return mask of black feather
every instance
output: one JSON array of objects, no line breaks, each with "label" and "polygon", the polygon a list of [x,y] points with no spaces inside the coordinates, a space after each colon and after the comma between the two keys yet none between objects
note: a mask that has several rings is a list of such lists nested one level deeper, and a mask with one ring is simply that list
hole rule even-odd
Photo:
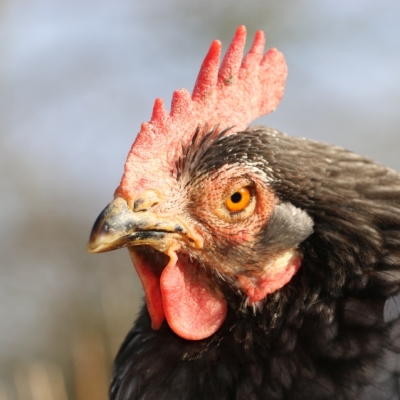
[{"label": "black feather", "polygon": [[185,160],[179,161],[180,176],[188,172],[192,177],[207,174],[227,164],[247,164],[260,172],[282,202],[302,211],[296,233],[266,233],[260,244],[277,237],[288,242],[301,236],[302,266],[290,283],[266,298],[261,310],[255,314],[249,308],[247,313],[236,309],[233,300],[224,325],[212,337],[198,341],[187,341],[174,334],[165,322],[159,331],[152,331],[148,313],[145,307],[125,340],[116,359],[110,395],[112,400],[155,399],[187,399],[250,400],[255,399],[320,400],[324,399],[393,400],[400,398],[399,380],[400,366],[400,322],[396,296],[400,288],[400,175],[363,157],[337,147],[287,136],[269,128],[252,128],[247,131],[233,134],[210,135],[187,150]]}]

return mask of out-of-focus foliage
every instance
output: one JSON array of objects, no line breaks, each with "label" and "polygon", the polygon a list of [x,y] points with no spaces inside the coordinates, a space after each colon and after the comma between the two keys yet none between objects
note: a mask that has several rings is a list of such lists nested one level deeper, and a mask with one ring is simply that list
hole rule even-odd
[{"label": "out-of-focus foliage", "polygon": [[121,176],[124,160],[142,121],[149,120],[154,97],[163,97],[168,105],[173,90],[182,87],[192,88],[201,62],[212,39],[221,38],[226,48],[238,24],[246,24],[250,42],[257,28],[265,30],[269,46],[277,47],[285,53],[290,68],[285,97],[277,111],[260,121],[297,136],[304,136],[345,146],[400,169],[399,147],[400,61],[400,6],[388,1],[355,1],[348,3],[321,1],[192,1],[174,0],[151,2],[74,0],[66,2],[45,0],[3,0],[0,4],[0,292],[0,400],[88,400],[105,398],[110,365],[119,345],[132,323],[141,302],[142,292],[126,251],[90,256],[85,253],[85,245],[94,219],[111,198]]}]

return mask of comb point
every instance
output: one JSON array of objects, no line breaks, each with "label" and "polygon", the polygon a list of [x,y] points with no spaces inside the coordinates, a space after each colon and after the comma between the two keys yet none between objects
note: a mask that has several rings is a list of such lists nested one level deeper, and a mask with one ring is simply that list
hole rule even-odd
[{"label": "comb point", "polygon": [[260,30],[256,32],[254,40],[251,48],[249,52],[250,53],[262,54],[264,50],[265,42],[265,35],[263,31]]},{"label": "comb point", "polygon": [[218,76],[218,81],[226,85],[231,85],[233,81],[237,76],[242,62],[244,49],[246,40],[246,29],[242,24],[237,30],[233,39],[230,45],[222,62]]},{"label": "comb point", "polygon": [[152,116],[150,122],[153,123],[159,123],[165,121],[168,116],[168,114],[166,110],[165,111],[164,103],[162,98],[156,98],[153,108],[153,111]]},{"label": "comb point", "polygon": [[180,90],[176,90],[173,94],[171,105],[171,110],[170,115],[174,117],[185,114],[189,113],[191,109],[191,97],[189,93],[186,89],[178,89]]},{"label": "comb point", "polygon": [[260,63],[262,59],[264,50],[265,42],[265,37],[263,31],[257,31],[252,45],[248,53],[244,58],[241,67],[240,74],[240,78],[244,78],[245,75],[252,74],[258,74]]},{"label": "comb point", "polygon": [[192,98],[194,100],[201,100],[207,97],[208,93],[212,88],[216,86],[220,56],[222,45],[219,40],[213,41],[200,69],[193,91]]}]

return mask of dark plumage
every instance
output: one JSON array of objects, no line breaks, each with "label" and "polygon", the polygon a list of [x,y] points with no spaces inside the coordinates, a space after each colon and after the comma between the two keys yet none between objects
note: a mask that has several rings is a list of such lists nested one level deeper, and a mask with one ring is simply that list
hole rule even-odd
[{"label": "dark plumage", "polygon": [[[111,395],[112,400],[141,399],[325,399],[395,399],[399,393],[398,378],[400,364],[399,349],[400,324],[392,298],[400,289],[400,175],[358,155],[337,147],[287,136],[268,128],[253,128],[246,132],[217,138],[198,159],[193,171],[217,169],[226,164],[256,162],[271,179],[271,184],[282,202],[289,202],[307,213],[314,221],[313,233],[301,243],[303,259],[301,268],[289,284],[266,298],[261,308],[254,313],[252,309],[240,307],[241,301],[228,283],[223,291],[230,300],[228,317],[219,331],[210,337],[199,341],[187,341],[174,334],[165,322],[159,331],[152,331],[147,308],[143,308],[139,318],[122,346],[115,363]],[[259,243],[265,241],[262,230]]]},{"label": "dark plumage", "polygon": [[95,221],[88,247],[91,253],[127,247],[144,289],[146,304],[121,348],[115,362],[110,393],[111,400],[329,400],[400,400],[400,320],[397,304],[400,288],[400,175],[361,156],[338,147],[288,136],[273,129],[260,127],[246,128],[251,120],[274,109],[282,96],[286,70],[283,56],[272,48],[263,57],[264,37],[259,31],[249,52],[242,61],[245,36],[245,27],[240,27],[219,69],[220,42],[213,43],[200,71],[192,96],[184,90],[174,92],[170,114],[166,112],[160,99],[156,100],[151,121],[144,124],[128,156],[123,177],[112,201]]}]

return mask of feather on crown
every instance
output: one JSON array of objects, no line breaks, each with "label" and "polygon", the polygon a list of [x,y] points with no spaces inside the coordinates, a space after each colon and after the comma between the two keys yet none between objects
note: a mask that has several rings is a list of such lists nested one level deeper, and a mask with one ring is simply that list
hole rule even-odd
[{"label": "feather on crown", "polygon": [[165,110],[162,98],[157,98],[154,105],[151,120],[142,124],[141,129],[129,153],[120,185],[117,189],[116,196],[122,196],[129,202],[136,195],[160,182],[154,175],[167,179],[182,148],[189,144],[198,126],[206,125],[210,126],[219,125],[221,129],[233,125],[237,131],[245,129],[251,121],[274,110],[282,99],[287,70],[283,55],[275,49],[271,49],[263,56],[265,40],[263,31],[257,32],[251,49],[243,60],[243,54],[246,37],[246,28],[240,25],[219,68],[221,42],[217,40],[213,42],[204,60],[191,96],[187,90],[181,89],[173,93],[170,114]]}]

